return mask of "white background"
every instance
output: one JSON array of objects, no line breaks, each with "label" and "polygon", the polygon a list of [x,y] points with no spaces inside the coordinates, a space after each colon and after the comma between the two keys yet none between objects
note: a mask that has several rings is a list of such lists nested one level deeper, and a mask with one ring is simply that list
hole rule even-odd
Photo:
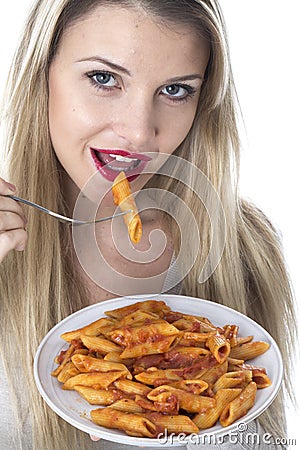
[{"label": "white background", "polygon": [[[234,75],[246,129],[242,129],[243,149],[240,186],[242,195],[254,202],[267,214],[281,233],[287,262],[299,306],[300,286],[298,256],[300,248],[299,225],[299,214],[300,174],[298,154],[300,150],[299,137],[300,70],[299,61],[300,27],[299,0],[291,0],[284,2],[277,0],[220,0],[228,29]],[[15,0],[11,2],[1,2],[0,11],[0,55],[1,59],[0,82],[0,93],[2,93],[10,59],[15,48],[23,21],[31,1],[27,0]],[[300,447],[299,414],[292,410],[289,413],[289,438],[298,440],[296,447]],[[296,379],[300,377],[299,368]],[[294,386],[300,386],[298,381]],[[300,403],[300,391],[298,397]]]}]

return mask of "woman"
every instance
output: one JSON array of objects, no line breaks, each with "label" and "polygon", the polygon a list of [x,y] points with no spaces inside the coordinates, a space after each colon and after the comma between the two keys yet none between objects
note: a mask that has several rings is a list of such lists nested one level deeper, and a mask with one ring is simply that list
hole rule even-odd
[{"label": "woman", "polygon": [[[92,205],[96,201],[94,187],[100,188],[101,214],[108,215],[112,210],[110,191],[114,171],[125,168],[133,179],[131,185],[134,192],[161,189],[166,195],[151,199],[142,218],[146,237],[157,227],[164,231],[167,242],[162,252],[148,264],[140,265],[134,260],[127,265],[114,247],[109,222],[97,228],[97,239],[105,260],[114,271],[120,271],[135,282],[127,289],[135,289],[137,267],[142,280],[155,279],[154,292],[165,291],[165,275],[173,256],[182,255],[178,269],[184,275],[179,287],[182,293],[219,302],[239,310],[263,325],[273,336],[280,346],[283,356],[289,355],[295,328],[291,293],[276,232],[262,213],[238,197],[236,175],[239,163],[239,141],[237,132],[234,89],[222,16],[217,2],[192,0],[152,1],[38,0],[33,7],[10,76],[5,113],[7,132],[6,158],[9,162],[9,173],[0,184],[1,233],[0,238],[1,276],[1,348],[6,372],[5,385],[12,384],[8,396],[2,401],[5,429],[1,436],[3,448],[8,448],[13,438],[16,448],[56,449],[61,448],[121,448],[105,442],[94,444],[90,438],[59,419],[43,402],[36,391],[32,373],[32,360],[39,342],[51,327],[67,315],[91,303],[123,294],[87,276],[77,257],[69,228],[30,208],[24,212],[20,205],[5,196],[15,192],[15,184],[19,195],[66,215],[72,214],[80,191],[95,173],[97,180],[87,195]],[[189,245],[181,246],[177,225],[157,210],[157,205],[169,213],[170,193],[176,195],[192,212],[201,231],[199,246],[193,251],[197,233],[189,230],[189,214],[183,218],[180,228],[189,231]],[[281,396],[259,419],[265,430],[275,436],[284,436],[285,424]],[[211,241],[210,218],[205,209],[216,190],[222,207],[210,208],[218,224],[225,214],[225,226],[218,226],[213,237],[218,260],[209,259],[208,269],[203,276]],[[204,203],[181,182],[182,160],[186,161],[188,186],[194,188],[199,182],[194,166],[210,180]],[[286,389],[290,388],[288,375],[289,363],[285,363]],[[125,230],[118,221],[116,235],[124,236]],[[16,416],[12,416],[11,399],[14,398]],[[145,239],[138,248],[148,250]],[[160,170],[170,176],[152,175]],[[20,370],[25,381],[20,384]],[[7,439],[6,429],[12,430]],[[145,161],[147,169],[141,174]]]}]

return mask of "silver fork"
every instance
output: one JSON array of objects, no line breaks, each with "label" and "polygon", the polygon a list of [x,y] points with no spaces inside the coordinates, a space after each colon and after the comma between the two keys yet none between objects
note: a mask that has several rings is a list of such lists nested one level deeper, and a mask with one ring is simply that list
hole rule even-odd
[{"label": "silver fork", "polygon": [[100,219],[92,220],[79,220],[67,217],[54,212],[43,207],[35,203],[13,195],[7,195],[7,197],[17,201],[33,207],[47,214],[56,218],[61,222],[76,225],[83,225],[97,223],[102,222],[113,219],[116,217],[122,216],[130,212],[132,211],[130,210],[121,212],[114,214],[115,215],[105,217]]}]

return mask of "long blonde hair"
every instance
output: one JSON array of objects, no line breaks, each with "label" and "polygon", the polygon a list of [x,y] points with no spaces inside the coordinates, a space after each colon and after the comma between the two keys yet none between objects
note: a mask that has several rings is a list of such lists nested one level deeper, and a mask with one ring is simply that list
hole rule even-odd
[{"label": "long blonde hair", "polygon": [[[241,311],[260,323],[269,331],[278,343],[285,359],[285,386],[289,391],[289,356],[296,331],[291,290],[276,232],[265,216],[253,206],[240,199],[237,188],[240,144],[236,124],[236,100],[222,15],[217,1],[211,0],[151,0],[38,0],[32,9],[10,75],[2,117],[7,129],[6,158],[9,163],[9,180],[17,185],[19,194],[56,211],[66,212],[60,177],[61,169],[53,151],[48,128],[48,76],[49,66],[56,53],[64,28],[102,4],[131,7],[141,7],[167,24],[185,23],[210,41],[211,53],[197,113],[191,130],[183,143],[175,153],[201,169],[219,194],[226,216],[226,244],[219,266],[205,283],[199,283],[199,273],[207,255],[210,241],[210,221],[197,197],[174,179],[154,176],[149,184],[175,193],[181,197],[194,213],[203,236],[195,265],[183,281],[183,293],[218,302]],[[30,408],[32,436],[36,449],[90,448],[94,445],[89,438],[59,418],[44,404],[35,388],[32,371],[33,358],[38,344],[51,327],[70,313],[88,304],[88,298],[72,262],[72,245],[69,233],[66,228],[31,209],[27,211],[29,240],[25,253],[10,253],[1,265],[0,273],[1,311],[1,348],[17,400],[25,393],[20,390],[18,371],[22,367],[28,384],[27,408],[19,412],[20,425]],[[279,397],[260,419],[267,430],[275,436],[284,436],[283,398]],[[175,251],[179,251],[180,243],[176,227],[171,223],[171,233],[174,237]],[[190,236],[191,248],[184,249],[186,255],[193,250],[193,236]]]}]

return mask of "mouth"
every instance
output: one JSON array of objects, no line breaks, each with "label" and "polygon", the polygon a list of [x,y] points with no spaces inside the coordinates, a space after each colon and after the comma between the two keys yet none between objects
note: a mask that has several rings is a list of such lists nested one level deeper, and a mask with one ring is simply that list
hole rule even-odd
[{"label": "mouth", "polygon": [[111,150],[90,148],[92,159],[97,170],[109,181],[113,181],[121,171],[124,171],[129,181],[132,181],[137,178],[144,169],[147,163],[152,159],[145,154],[133,153],[123,150]]}]

